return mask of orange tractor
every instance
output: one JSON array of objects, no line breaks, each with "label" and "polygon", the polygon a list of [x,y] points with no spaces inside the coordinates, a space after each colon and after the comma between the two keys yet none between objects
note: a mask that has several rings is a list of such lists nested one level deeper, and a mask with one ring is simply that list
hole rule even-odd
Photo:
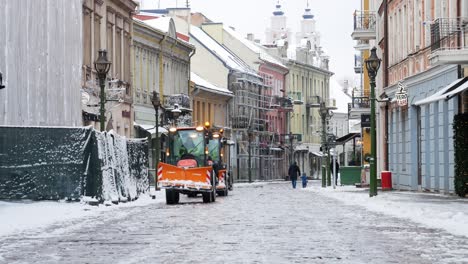
[{"label": "orange tractor", "polygon": [[219,196],[227,196],[229,190],[232,190],[232,183],[229,171],[225,162],[224,163],[225,155],[225,146],[227,146],[227,139],[223,137],[223,128],[218,130],[212,130],[208,146],[208,154],[209,164],[211,163],[214,171],[217,176],[217,180],[216,191]]},{"label": "orange tractor", "polygon": [[166,189],[166,204],[176,204],[179,202],[180,194],[185,194],[190,197],[194,197],[201,193],[205,204],[216,201],[216,194],[224,189],[218,189],[219,183],[223,181],[217,177],[222,174],[223,170],[218,168],[213,159],[209,156],[210,152],[209,147],[211,142],[221,135],[218,133],[213,133],[210,129],[209,123],[205,123],[205,127],[188,127],[170,128],[166,149],[166,163],[160,161],[157,172],[157,183],[159,188]]}]

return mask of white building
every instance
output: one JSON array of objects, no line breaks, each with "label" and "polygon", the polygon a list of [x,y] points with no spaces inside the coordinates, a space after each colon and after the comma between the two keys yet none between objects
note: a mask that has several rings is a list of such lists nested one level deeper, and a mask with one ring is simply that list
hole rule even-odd
[{"label": "white building", "polygon": [[[82,0],[56,1],[49,2],[30,0],[25,1],[9,0],[1,0],[0,5],[0,71],[3,75],[3,84],[7,87],[0,90],[0,125],[25,126],[82,126],[80,101],[81,75],[83,39],[81,34],[82,22]],[[60,10],[60,12],[52,12],[48,10]]]}]

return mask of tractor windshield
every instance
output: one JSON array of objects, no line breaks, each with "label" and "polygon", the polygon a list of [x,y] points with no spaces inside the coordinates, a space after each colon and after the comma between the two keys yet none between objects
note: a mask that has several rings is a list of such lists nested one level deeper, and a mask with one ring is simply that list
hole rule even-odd
[{"label": "tractor windshield", "polygon": [[178,161],[184,158],[190,157],[196,160],[199,166],[204,166],[204,136],[203,132],[199,132],[195,130],[178,130],[173,136],[171,141],[169,161],[170,163],[175,165]]},{"label": "tractor windshield", "polygon": [[209,155],[213,161],[218,162],[220,159],[220,143],[219,139],[215,138],[209,141],[208,150],[209,148]]}]

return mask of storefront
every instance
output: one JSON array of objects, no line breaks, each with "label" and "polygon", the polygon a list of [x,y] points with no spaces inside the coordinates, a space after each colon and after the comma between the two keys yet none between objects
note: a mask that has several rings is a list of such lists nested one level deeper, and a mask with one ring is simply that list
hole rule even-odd
[{"label": "storefront", "polygon": [[453,184],[454,172],[454,156],[452,132],[453,117],[458,112],[458,96],[444,97],[443,95],[457,88],[461,85],[468,85],[466,79],[460,78],[458,68],[455,64],[448,66],[439,66],[401,81],[397,84],[384,90],[391,100],[389,114],[389,129],[388,133],[389,147],[389,168],[392,173],[393,187],[397,189],[440,191],[446,193],[451,193],[455,190]]}]

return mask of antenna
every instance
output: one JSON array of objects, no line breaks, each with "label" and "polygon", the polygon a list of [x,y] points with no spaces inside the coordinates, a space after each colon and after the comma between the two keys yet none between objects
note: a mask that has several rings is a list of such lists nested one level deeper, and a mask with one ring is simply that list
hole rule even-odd
[{"label": "antenna", "polygon": [[186,0],[186,8],[190,8],[190,1],[188,0]]},{"label": "antenna", "polygon": [[160,9],[160,0],[158,0],[158,9]]},{"label": "antenna", "polygon": [[309,6],[309,0],[307,0],[307,9]]}]

